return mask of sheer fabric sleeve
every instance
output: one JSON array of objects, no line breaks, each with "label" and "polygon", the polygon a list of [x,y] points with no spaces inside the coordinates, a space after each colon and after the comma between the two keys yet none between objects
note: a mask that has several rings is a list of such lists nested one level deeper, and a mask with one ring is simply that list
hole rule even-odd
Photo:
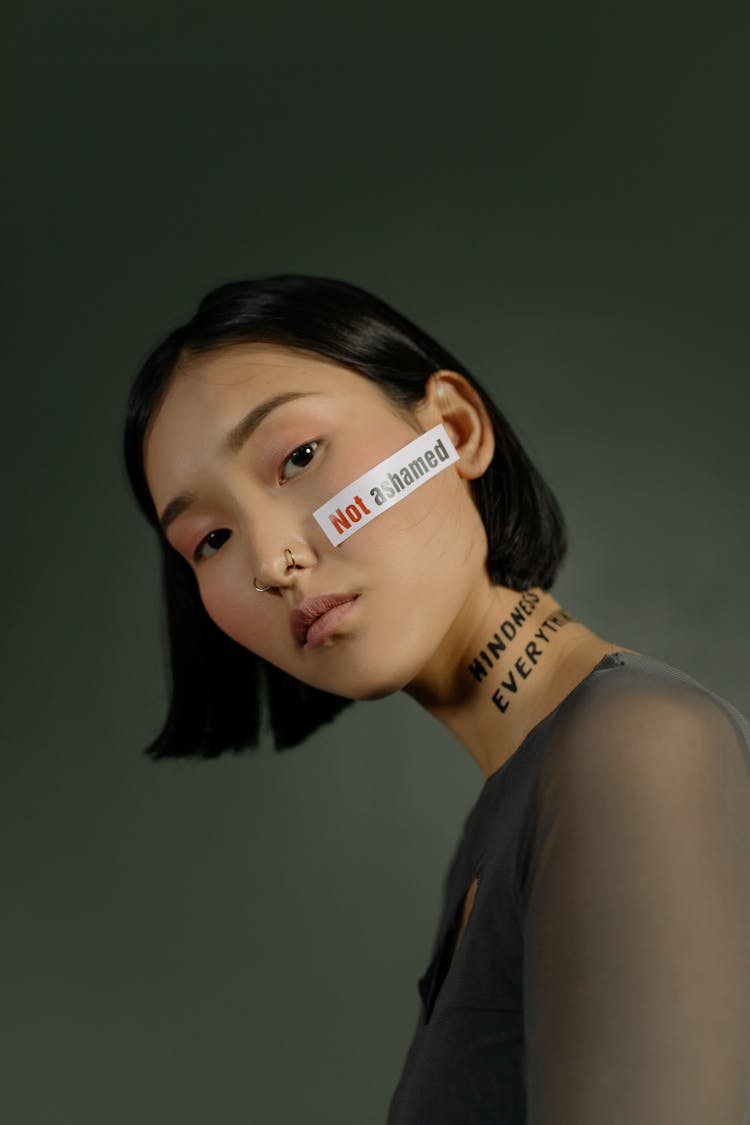
[{"label": "sheer fabric sleeve", "polygon": [[747,728],[707,695],[681,686],[622,691],[616,676],[564,718],[559,737],[548,751],[540,777],[536,819],[522,895],[525,1078],[529,1125],[748,1125],[750,1121],[750,770]]}]

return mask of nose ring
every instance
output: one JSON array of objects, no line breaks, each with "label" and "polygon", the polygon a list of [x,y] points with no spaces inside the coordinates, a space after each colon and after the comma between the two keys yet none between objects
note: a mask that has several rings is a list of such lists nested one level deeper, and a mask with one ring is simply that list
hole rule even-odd
[{"label": "nose ring", "polygon": [[[296,562],[291,549],[285,547],[284,552],[286,567],[287,569],[292,568],[296,568]],[[264,592],[270,589],[272,585],[262,586],[258,586],[256,577],[253,577],[253,585],[256,591],[260,592]]]}]

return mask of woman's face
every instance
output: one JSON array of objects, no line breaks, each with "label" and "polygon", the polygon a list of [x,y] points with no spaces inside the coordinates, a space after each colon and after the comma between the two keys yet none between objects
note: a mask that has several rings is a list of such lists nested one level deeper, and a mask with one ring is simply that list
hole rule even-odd
[{"label": "woman's face", "polygon": [[[349,369],[302,350],[254,342],[228,347],[182,364],[147,428],[144,444],[145,474],[159,517],[174,497],[190,491],[197,497],[166,527],[166,538],[194,570],[204,607],[217,626],[241,645],[308,684],[350,698],[377,698],[411,684],[455,631],[457,621],[476,588],[486,557],[486,534],[459,462],[452,464],[337,545],[330,543],[312,513],[347,485],[441,420],[460,454],[462,432],[441,405],[444,395],[433,378],[422,402],[412,413],[394,405],[374,383]],[[293,635],[289,614],[305,599],[330,594],[353,597],[320,643],[306,643]],[[260,409],[249,437],[231,453],[222,449],[226,436],[248,412]],[[284,548],[291,549],[296,566],[289,567]],[[272,585],[265,593],[254,589],[254,576],[259,586]],[[291,397],[272,406],[279,395]]]}]

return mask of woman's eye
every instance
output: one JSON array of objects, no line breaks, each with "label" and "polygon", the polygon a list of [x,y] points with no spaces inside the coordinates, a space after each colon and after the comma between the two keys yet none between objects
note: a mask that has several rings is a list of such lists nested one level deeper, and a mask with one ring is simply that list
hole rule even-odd
[{"label": "woman's eye", "polygon": [[318,445],[318,441],[310,441],[296,448],[285,460],[282,467],[282,479],[287,479],[292,476],[297,475],[298,471],[304,469],[312,460]]},{"label": "woman's eye", "polygon": [[210,558],[212,555],[205,556],[203,552],[204,545],[208,545],[212,547],[218,548],[219,544],[218,545],[214,542],[210,542],[214,536],[220,536],[222,533],[229,534],[228,529],[216,529],[207,534],[198,545],[194,553],[194,561],[199,562],[203,561],[206,557]]}]

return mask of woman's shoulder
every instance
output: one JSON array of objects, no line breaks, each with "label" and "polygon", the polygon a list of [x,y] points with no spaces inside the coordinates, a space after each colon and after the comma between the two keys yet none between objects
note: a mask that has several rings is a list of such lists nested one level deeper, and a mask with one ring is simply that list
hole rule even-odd
[{"label": "woman's shoulder", "polygon": [[684,671],[648,654],[622,649],[609,655],[559,712],[553,735],[546,748],[544,767],[548,774],[560,766],[566,771],[609,768],[621,772],[631,772],[641,763],[659,762],[660,769],[686,762],[688,758],[714,765],[718,757],[732,758],[750,770],[750,721],[732,703]]},{"label": "woman's shoulder", "polygon": [[683,832],[723,839],[741,865],[750,862],[750,723],[734,705],[682,670],[643,654],[617,654],[606,660],[561,709],[541,756],[524,854],[522,886],[528,885],[528,873],[549,863],[553,854],[573,867],[586,855],[610,868],[614,882],[635,856],[642,853],[644,868],[660,863],[659,857],[680,846]]}]

